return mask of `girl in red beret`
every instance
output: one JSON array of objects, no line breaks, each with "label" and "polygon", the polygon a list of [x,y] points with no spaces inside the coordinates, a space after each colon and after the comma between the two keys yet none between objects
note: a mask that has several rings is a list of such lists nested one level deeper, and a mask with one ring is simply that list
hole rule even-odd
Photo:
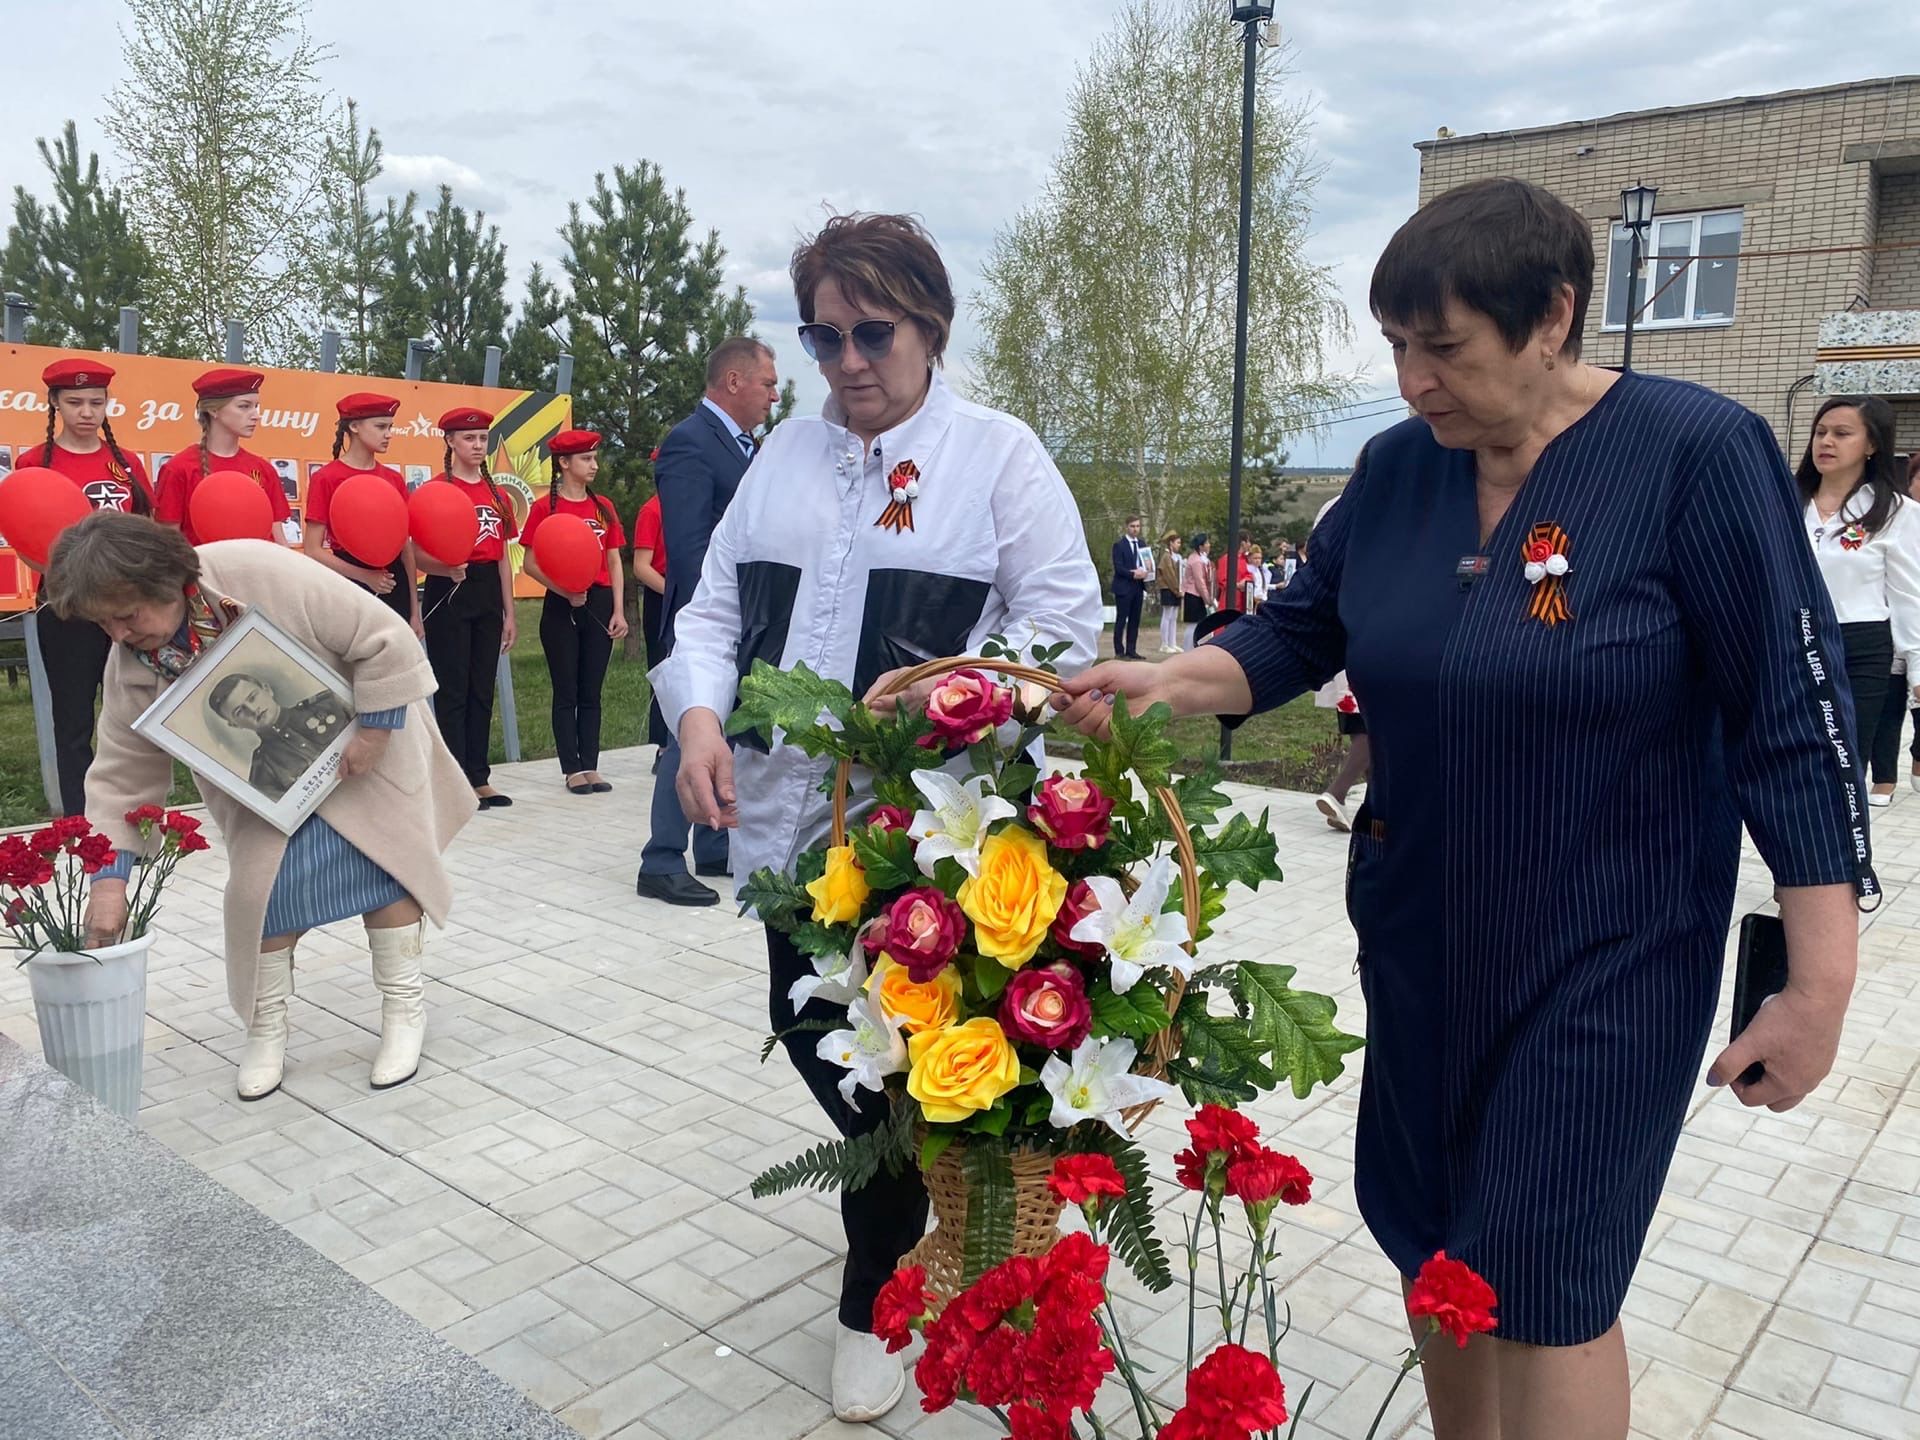
[{"label": "girl in red beret", "polygon": [[421,551],[416,563],[427,575],[422,602],[426,650],[439,686],[434,697],[436,718],[446,743],[463,768],[482,810],[510,806],[513,801],[490,786],[489,748],[497,672],[501,655],[511,649],[517,637],[513,603],[513,575],[507,545],[518,533],[512,509],[492,479],[487,464],[492,415],[474,408],[463,407],[447,412],[438,422],[447,442],[442,476],[427,483],[456,485],[473,504],[479,519],[478,539],[466,562],[449,568]]},{"label": "girl in red beret", "polygon": [[279,477],[270,463],[243,448],[241,442],[252,437],[259,423],[259,392],[265,379],[260,371],[220,367],[203,373],[192,385],[196,393],[195,411],[202,435],[198,446],[175,454],[158,473],[154,518],[181,529],[191,544],[200,544],[189,515],[192,492],[210,474],[231,470],[251,476],[261,485],[269,500],[277,539],[288,544],[284,528],[292,513]]},{"label": "girl in red beret", "polygon": [[[601,695],[614,640],[626,636],[620,551],[626,542],[623,528],[611,502],[591,489],[598,467],[599,433],[568,429],[548,442],[553,467],[549,495],[532,506],[522,538],[525,572],[547,588],[539,630],[552,681],[552,726],[567,790],[574,794],[605,793],[613,788],[597,771],[602,715]],[[541,524],[556,514],[578,516],[602,539],[603,559],[593,583],[585,592],[563,591],[542,573],[533,554],[534,537]]]},{"label": "girl in red beret", "polygon": [[416,554],[410,540],[403,545],[400,555],[382,569],[363,563],[330,541],[329,524],[334,495],[343,482],[367,473],[391,485],[404,502],[408,494],[402,474],[377,459],[388,450],[399,399],[374,393],[355,393],[337,401],[338,418],[331,461],[311,474],[307,491],[302,544],[307,554],[369,591],[410,622],[416,634],[424,636],[417,583]]},{"label": "girl in red beret", "polygon": [[[47,467],[71,479],[95,508],[150,515],[153,505],[148,479],[139,458],[121,451],[110,427],[108,387],[116,372],[92,356],[58,360],[42,371],[47,391],[47,429],[44,443],[15,457],[16,467]],[[83,779],[92,761],[95,707],[110,649],[104,630],[84,619],[64,619],[44,605],[35,614],[49,691],[60,794],[50,798],[65,816],[84,813]]]}]

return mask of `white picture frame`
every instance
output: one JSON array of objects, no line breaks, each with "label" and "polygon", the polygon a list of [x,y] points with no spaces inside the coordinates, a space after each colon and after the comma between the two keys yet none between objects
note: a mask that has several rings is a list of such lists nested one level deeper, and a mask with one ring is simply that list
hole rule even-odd
[{"label": "white picture frame", "polygon": [[188,767],[199,781],[209,782],[290,836],[338,784],[342,753],[358,728],[350,683],[256,610],[251,608],[225,630],[134,722],[135,732]]}]

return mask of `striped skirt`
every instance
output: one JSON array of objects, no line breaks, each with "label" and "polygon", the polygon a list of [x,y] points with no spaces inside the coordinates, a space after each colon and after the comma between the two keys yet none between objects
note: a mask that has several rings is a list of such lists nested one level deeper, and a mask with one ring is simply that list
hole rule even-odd
[{"label": "striped skirt", "polygon": [[317,815],[309,817],[290,838],[270,895],[262,932],[263,939],[303,931],[370,912],[408,898],[403,887]]}]

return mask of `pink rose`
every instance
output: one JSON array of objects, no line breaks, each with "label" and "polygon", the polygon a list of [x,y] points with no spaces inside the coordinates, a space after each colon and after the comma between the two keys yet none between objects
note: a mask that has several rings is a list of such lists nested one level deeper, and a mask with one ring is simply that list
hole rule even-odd
[{"label": "pink rose", "polygon": [[1115,803],[1093,783],[1082,778],[1056,775],[1040,785],[1035,801],[1028,809],[1028,818],[1055,848],[1066,850],[1094,849],[1104,845],[1109,837],[1110,817]]},{"label": "pink rose", "polygon": [[919,744],[928,749],[971,745],[982,740],[1011,718],[1014,697],[1010,688],[998,685],[976,669],[961,669],[949,675],[937,685],[927,700],[926,714],[933,727],[931,734],[921,737]]},{"label": "pink rose", "polygon": [[889,805],[877,805],[866,815],[864,823],[870,827],[890,831],[908,829],[912,822],[912,814],[901,807]]},{"label": "pink rose", "polygon": [[1071,966],[1062,962],[1042,967],[1030,967],[1015,974],[1003,994],[999,1017],[1004,1032],[1014,1040],[1056,1050],[1071,1050],[1087,1038],[1092,1024],[1091,1007],[1081,975]]},{"label": "pink rose", "polygon": [[1104,952],[1104,947],[1098,942],[1073,940],[1071,933],[1077,924],[1100,909],[1098,900],[1085,880],[1077,880],[1071,886],[1050,929],[1050,937],[1067,953],[1096,958]]},{"label": "pink rose", "polygon": [[966,935],[966,918],[959,906],[936,887],[919,887],[898,897],[862,933],[862,942],[872,955],[885,954],[905,968],[914,984],[927,983],[945,969],[957,953]]}]

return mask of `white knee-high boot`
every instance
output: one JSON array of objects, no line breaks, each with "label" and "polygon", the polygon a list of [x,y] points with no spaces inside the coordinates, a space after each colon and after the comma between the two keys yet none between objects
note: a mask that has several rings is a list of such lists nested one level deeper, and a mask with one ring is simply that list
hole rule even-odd
[{"label": "white knee-high boot", "polygon": [[288,1032],[288,1001],[293,989],[293,946],[259,955],[254,1006],[238,1070],[237,1093],[241,1100],[258,1100],[278,1089],[282,1083]]},{"label": "white knee-high boot", "polygon": [[424,981],[421,965],[423,945],[423,922],[392,928],[367,928],[374,982],[381,995],[381,1042],[371,1070],[371,1083],[374,1089],[388,1088],[408,1080],[417,1072],[425,1034]]}]

